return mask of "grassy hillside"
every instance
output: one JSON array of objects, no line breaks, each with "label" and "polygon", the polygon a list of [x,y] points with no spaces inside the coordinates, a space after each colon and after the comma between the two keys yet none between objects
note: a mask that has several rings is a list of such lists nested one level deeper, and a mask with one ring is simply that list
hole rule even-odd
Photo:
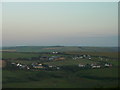
[{"label": "grassy hillside", "polygon": [[81,70],[77,72],[72,72],[56,71],[52,71],[48,72],[44,71],[16,71],[12,72],[8,71],[7,70],[3,71],[3,89],[4,87],[9,88],[41,88],[87,88],[109,88],[107,87],[111,88],[118,87],[117,74],[118,76],[117,69],[115,68],[110,68],[112,69],[106,68],[104,69],[99,69]]},{"label": "grassy hillside", "polygon": [[[13,50],[15,49],[19,51],[17,52],[3,52],[2,55],[3,58],[7,58],[6,62],[15,62],[29,65],[34,62],[39,62],[41,61],[36,59],[32,60],[20,59],[14,59],[19,57],[23,58],[27,58],[43,56],[56,56],[58,55],[63,56],[66,58],[63,60],[59,61],[55,61],[45,62],[47,61],[41,62],[48,65],[56,66],[58,66],[61,68],[58,70],[52,69],[44,70],[38,69],[40,70],[32,69],[28,70],[16,69],[3,68],[2,75],[3,76],[2,79],[3,88],[117,88],[118,86],[118,53],[116,52],[114,52],[113,48],[109,48],[111,50],[105,49],[104,51],[100,51],[101,48],[96,48],[95,46],[92,52],[92,46],[91,48],[83,47],[84,48],[76,47],[51,47],[41,47],[37,46],[39,47],[18,47],[4,48],[4,50]],[[105,62],[111,63],[114,66],[107,68],[101,68],[97,69],[87,68],[81,69],[83,68],[78,67],[78,64],[88,64],[100,62],[100,61]],[[86,54],[91,56],[91,57],[90,61],[89,59],[82,58],[84,59],[74,59],[71,57],[75,57],[82,54]],[[65,52],[60,54],[40,53],[43,49],[44,52],[49,52],[58,50],[65,51]],[[101,61],[100,57],[104,58]],[[98,51],[93,51],[96,49]],[[79,51],[79,50],[83,50],[84,51]]]},{"label": "grassy hillside", "polygon": [[[44,55],[47,56],[45,55],[50,56],[54,56],[50,54],[33,53],[31,53],[27,52],[29,53],[23,52],[2,52],[2,56],[1,54],[0,58],[4,57],[2,58],[15,58],[19,57],[26,58],[37,57],[41,55]],[[118,58],[118,52],[65,52],[65,54],[67,54],[73,56],[71,55],[76,55],[85,54],[93,56],[103,56],[113,58]],[[65,56],[64,53],[63,56]]]},{"label": "grassy hillside", "polygon": [[86,47],[72,46],[19,46],[15,47],[3,47],[3,50],[13,51],[22,52],[51,52],[55,51],[62,52],[73,52],[71,51],[76,52],[117,52],[118,48],[116,47]]}]

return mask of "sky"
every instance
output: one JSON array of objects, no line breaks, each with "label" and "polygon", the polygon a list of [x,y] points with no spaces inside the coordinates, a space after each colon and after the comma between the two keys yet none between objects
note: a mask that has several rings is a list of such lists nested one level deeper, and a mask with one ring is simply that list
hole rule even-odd
[{"label": "sky", "polygon": [[118,3],[116,2],[10,2],[12,3],[5,2],[7,3],[2,3],[2,45],[5,46],[49,46],[56,45],[75,46],[118,46]]}]

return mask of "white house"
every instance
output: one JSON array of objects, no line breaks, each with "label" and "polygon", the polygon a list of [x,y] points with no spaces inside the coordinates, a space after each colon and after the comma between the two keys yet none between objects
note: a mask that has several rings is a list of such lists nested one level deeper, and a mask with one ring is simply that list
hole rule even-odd
[{"label": "white house", "polygon": [[107,63],[103,66],[108,67],[112,66],[112,64],[107,64]]},{"label": "white house", "polygon": [[58,71],[60,68],[61,67],[57,67]]},{"label": "white house", "polygon": [[49,66],[49,68],[52,68],[54,66]]},{"label": "white house", "polygon": [[90,60],[91,60],[91,58],[87,58]]},{"label": "white house", "polygon": [[78,64],[78,67],[84,67],[86,66],[82,64]]},{"label": "white house", "polygon": [[93,70],[95,68],[100,68],[102,66],[98,65],[94,65],[92,66]]}]

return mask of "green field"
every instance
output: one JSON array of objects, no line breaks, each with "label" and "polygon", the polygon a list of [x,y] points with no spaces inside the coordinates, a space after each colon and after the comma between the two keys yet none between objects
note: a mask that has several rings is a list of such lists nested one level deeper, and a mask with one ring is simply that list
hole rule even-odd
[{"label": "green field", "polygon": [[105,68],[107,69],[90,70],[80,70],[74,73],[73,72],[55,71],[48,72],[42,71],[16,71],[12,72],[8,71],[3,71],[4,76],[3,77],[3,88],[21,88],[69,88],[87,88],[108,88],[106,87],[113,88],[118,87],[117,74],[118,76],[117,69],[115,68],[110,68],[112,69]]},{"label": "green field", "polygon": [[2,55],[3,59],[4,57],[7,58],[19,58],[17,57],[27,58],[39,56],[39,54],[26,53],[21,53],[17,52],[19,53],[14,52],[10,53],[12,52],[6,52],[4,53],[3,51]]}]

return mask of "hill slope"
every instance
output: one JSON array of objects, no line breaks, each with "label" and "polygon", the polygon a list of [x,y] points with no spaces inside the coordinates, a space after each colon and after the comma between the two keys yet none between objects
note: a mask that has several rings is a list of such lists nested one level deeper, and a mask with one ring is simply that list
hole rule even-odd
[{"label": "hill slope", "polygon": [[116,47],[87,47],[73,46],[18,46],[16,47],[3,47],[2,50],[5,51],[9,51],[24,52],[51,52],[55,51],[60,52],[117,52],[118,50],[118,48]]}]

